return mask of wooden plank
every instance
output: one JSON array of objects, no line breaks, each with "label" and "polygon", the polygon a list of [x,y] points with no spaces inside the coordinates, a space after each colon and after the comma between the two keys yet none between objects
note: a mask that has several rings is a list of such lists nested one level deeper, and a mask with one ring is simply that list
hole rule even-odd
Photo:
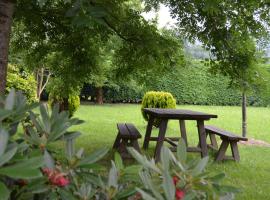
[{"label": "wooden plank", "polygon": [[122,138],[129,138],[129,131],[124,123],[119,123],[118,122],[117,127]]},{"label": "wooden plank", "polygon": [[141,138],[141,134],[140,133],[134,125],[130,123],[126,123],[127,128],[129,131],[130,135],[132,135],[132,138],[135,139]]},{"label": "wooden plank", "polygon": [[233,141],[230,142],[231,147],[232,155],[235,161],[240,161],[240,157],[238,149],[237,142]]},{"label": "wooden plank", "polygon": [[147,127],[145,136],[143,146],[144,149],[147,149],[148,148],[151,135],[153,125],[154,121],[154,116],[153,118],[150,114],[149,119]]},{"label": "wooden plank", "polygon": [[159,131],[158,140],[156,145],[154,157],[155,157],[155,161],[158,162],[160,159],[160,154],[161,150],[164,140],[167,127],[168,120],[164,119],[162,119],[161,122],[159,129]]},{"label": "wooden plank", "polygon": [[229,143],[229,141],[225,140],[223,140],[218,152],[217,156],[215,160],[217,161],[221,161],[224,160],[226,151],[228,147]]},{"label": "wooden plank", "polygon": [[169,138],[167,137],[163,140],[165,141],[172,145],[173,146],[177,146],[178,144]]},{"label": "wooden plank", "polygon": [[204,126],[204,121],[202,120],[198,120],[197,122],[198,130],[199,138],[199,142],[201,150],[201,157],[205,157],[209,154],[208,153],[206,138],[206,134]]},{"label": "wooden plank", "polygon": [[[182,137],[165,137],[168,139],[174,141],[180,141],[178,140]],[[152,141],[158,141],[158,137],[150,137],[149,140]]]},{"label": "wooden plank", "polygon": [[[199,147],[187,147],[187,152],[201,152],[201,148]],[[177,147],[170,147],[170,149],[174,152],[178,151],[177,150]]]},{"label": "wooden plank", "polygon": [[211,118],[217,118],[217,115],[209,114],[195,111],[178,109],[169,109],[151,108],[145,108],[144,111],[148,114],[153,116],[157,118],[175,119],[190,120],[208,120]]},{"label": "wooden plank", "polygon": [[247,138],[242,137],[230,132],[214,126],[208,125],[206,125],[205,128],[208,133],[212,133],[218,135],[222,137],[223,136],[229,138],[231,139],[229,140],[233,140],[240,141],[238,140],[246,141],[249,139]]},{"label": "wooden plank", "polygon": [[186,146],[188,146],[187,137],[186,130],[185,121],[183,120],[179,120],[179,123],[181,136],[185,142],[186,144]]}]

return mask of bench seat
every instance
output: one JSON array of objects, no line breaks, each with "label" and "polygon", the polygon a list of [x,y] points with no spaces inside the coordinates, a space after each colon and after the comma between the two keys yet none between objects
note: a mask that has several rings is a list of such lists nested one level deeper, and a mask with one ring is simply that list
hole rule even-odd
[{"label": "bench seat", "polygon": [[[220,148],[218,150],[217,156],[215,160],[217,161],[221,161],[227,159],[227,158],[231,158],[236,161],[240,161],[240,157],[238,148],[237,143],[239,141],[247,141],[248,139],[237,135],[228,131],[222,129],[214,126],[208,125],[206,125],[205,128],[206,133],[209,135],[211,142],[211,147],[217,148],[217,144],[215,136],[216,135],[220,136],[220,137],[222,141]],[[232,156],[233,157],[229,157],[225,156],[226,151],[229,145],[231,146]]]},{"label": "bench seat", "polygon": [[140,148],[138,143],[138,139],[142,137],[140,133],[134,125],[130,123],[118,123],[117,125],[118,133],[115,141],[113,147],[114,149],[118,150],[118,151],[122,157],[123,158],[131,158],[126,148],[128,146],[132,147],[138,151],[139,152],[140,152]]}]

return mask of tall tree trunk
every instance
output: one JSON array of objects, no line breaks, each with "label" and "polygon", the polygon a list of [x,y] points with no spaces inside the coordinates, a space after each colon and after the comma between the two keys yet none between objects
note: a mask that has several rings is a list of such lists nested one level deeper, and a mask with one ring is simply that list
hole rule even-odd
[{"label": "tall tree trunk", "polygon": [[246,137],[247,133],[247,116],[246,107],[247,103],[246,94],[244,91],[242,94],[242,136],[245,137]]},{"label": "tall tree trunk", "polygon": [[96,103],[99,104],[103,104],[103,88],[101,87],[97,87],[96,90]]},{"label": "tall tree trunk", "polygon": [[0,93],[5,93],[6,83],[7,72],[8,58],[9,44],[12,21],[12,18],[14,10],[14,2],[11,0],[0,0]]}]

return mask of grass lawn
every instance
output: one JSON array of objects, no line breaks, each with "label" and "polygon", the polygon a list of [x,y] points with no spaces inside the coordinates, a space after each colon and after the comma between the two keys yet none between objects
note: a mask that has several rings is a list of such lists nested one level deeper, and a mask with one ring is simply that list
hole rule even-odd
[{"label": "grass lawn", "polygon": [[[75,116],[86,121],[86,123],[74,128],[82,132],[82,136],[77,140],[76,144],[77,148],[82,147],[88,152],[91,152],[98,148],[106,146],[111,148],[117,133],[116,122],[130,122],[135,124],[141,132],[143,136],[146,128],[146,123],[143,119],[141,114],[139,105],[127,104],[106,104],[101,106],[91,105],[82,105]],[[209,164],[207,170],[215,172],[225,172],[227,176],[225,183],[234,185],[242,189],[241,193],[237,194],[237,199],[270,199],[270,148],[264,147],[254,147],[239,145],[241,159],[240,163],[229,161],[219,164],[213,162],[213,155]],[[207,122],[207,124],[212,124],[239,134],[241,133],[241,107],[203,106],[178,106],[177,108],[189,109],[218,115],[218,119],[213,119]],[[256,139],[260,139],[270,143],[270,108],[262,108],[250,107],[248,110],[248,136]],[[187,122],[187,128],[189,144],[196,144],[198,141],[198,136],[196,130],[196,124],[193,122]],[[178,121],[171,121],[169,124],[168,135],[179,135]],[[150,145],[150,152],[153,151],[154,145],[153,141]],[[199,154],[193,153],[189,153],[190,156],[199,156]],[[142,144],[142,138],[139,143]],[[156,129],[154,134],[157,134]],[[111,159],[108,156],[108,161]]]}]

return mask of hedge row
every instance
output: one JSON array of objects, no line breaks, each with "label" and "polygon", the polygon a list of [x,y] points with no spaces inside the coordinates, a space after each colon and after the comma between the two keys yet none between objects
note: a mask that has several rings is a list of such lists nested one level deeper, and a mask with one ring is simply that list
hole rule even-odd
[{"label": "hedge row", "polygon": [[[188,66],[171,71],[166,73],[161,76],[155,77],[152,78],[151,82],[147,83],[145,87],[141,88],[128,85],[123,85],[118,89],[113,89],[107,88],[107,91],[105,93],[105,100],[109,102],[138,102],[138,99],[142,99],[143,95],[146,91],[163,91],[170,92],[176,99],[178,104],[210,105],[240,105],[241,101],[241,95],[240,90],[229,87],[230,79],[221,75],[213,75],[208,72],[206,67],[202,63],[198,62],[194,63],[194,62]],[[265,100],[257,95],[253,95],[248,97],[248,101],[249,105],[264,106],[267,104]]]}]

